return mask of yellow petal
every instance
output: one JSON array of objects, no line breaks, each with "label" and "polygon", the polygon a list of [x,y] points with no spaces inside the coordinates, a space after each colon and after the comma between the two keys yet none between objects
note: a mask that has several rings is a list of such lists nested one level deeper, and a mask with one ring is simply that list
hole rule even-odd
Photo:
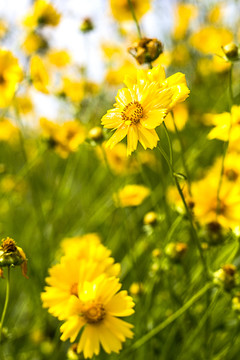
[{"label": "yellow petal", "polygon": [[112,109],[106,112],[108,113],[102,117],[101,124],[104,125],[105,128],[111,129],[119,127],[123,121],[121,115],[121,114],[118,109]]},{"label": "yellow petal", "polygon": [[147,112],[147,113],[140,121],[143,127],[147,128],[148,129],[154,129],[161,124],[164,119],[166,115],[167,111],[166,109],[156,109],[158,110],[154,110]]},{"label": "yellow petal", "polygon": [[135,149],[136,151],[138,140],[138,133],[137,126],[133,125],[132,124],[129,128],[127,136],[127,155],[130,155]]},{"label": "yellow petal", "polygon": [[126,136],[128,132],[129,126],[122,124],[115,132],[109,140],[107,141],[106,146],[112,148]]},{"label": "yellow petal", "polygon": [[159,138],[155,130],[153,130],[145,128],[139,123],[138,126],[138,134],[139,140],[141,143],[144,149],[148,148],[152,149],[157,146],[157,141],[158,143]]}]

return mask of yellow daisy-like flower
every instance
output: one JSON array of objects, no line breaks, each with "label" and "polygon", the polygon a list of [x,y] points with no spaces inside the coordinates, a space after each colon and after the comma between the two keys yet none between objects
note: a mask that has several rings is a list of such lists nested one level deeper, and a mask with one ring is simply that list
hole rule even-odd
[{"label": "yellow daisy-like flower", "polygon": [[47,69],[42,59],[37,55],[36,55],[31,58],[30,65],[30,74],[33,85],[37,90],[46,94],[50,93],[49,92],[50,77],[48,73]]},{"label": "yellow daisy-like flower", "polygon": [[38,51],[41,51],[47,49],[48,45],[48,44],[45,38],[40,34],[34,31],[33,31],[31,32],[30,32],[26,35],[24,40],[22,44],[22,48],[24,52],[28,55],[30,55]]},{"label": "yellow daisy-like flower", "polygon": [[25,18],[23,22],[23,24],[27,27],[31,28],[35,28],[39,26],[56,26],[60,23],[61,16],[50,2],[46,0],[36,0],[30,13]]},{"label": "yellow daisy-like flower", "polygon": [[114,194],[114,200],[117,206],[125,207],[130,206],[137,206],[141,204],[144,200],[145,198],[149,196],[150,192],[150,190],[146,187],[142,185],[126,185],[126,186],[118,191],[118,193]]},{"label": "yellow daisy-like flower", "polygon": [[[128,0],[110,0],[110,5],[112,13],[115,19],[119,21],[132,20],[132,15],[129,6]],[[136,15],[139,20],[144,14],[150,10],[150,0],[143,0],[145,1],[139,0],[131,0]]]},{"label": "yellow daisy-like flower", "polygon": [[23,77],[23,72],[20,66],[19,67],[18,59],[13,56],[12,52],[5,49],[0,49],[0,104],[0,108],[5,107],[9,105],[17,89],[19,83]]},{"label": "yellow daisy-like flower", "polygon": [[5,142],[15,143],[18,139],[19,133],[19,129],[15,126],[12,123],[10,119],[4,117],[0,122],[0,141],[7,141]]},{"label": "yellow daisy-like flower", "polygon": [[175,11],[175,19],[174,23],[175,25],[173,31],[173,36],[175,40],[179,40],[183,39],[186,35],[190,22],[193,19],[197,16],[198,10],[196,6],[191,4],[179,3],[176,8]]},{"label": "yellow daisy-like flower", "polygon": [[48,54],[48,59],[50,63],[58,68],[60,68],[64,67],[70,63],[71,62],[71,58],[68,52],[64,50],[51,50]]},{"label": "yellow daisy-like flower", "polygon": [[106,278],[103,274],[91,282],[85,281],[78,289],[78,296],[71,296],[71,305],[69,308],[69,316],[66,322],[61,326],[60,330],[62,333],[61,340],[66,341],[69,337],[71,342],[74,342],[82,328],[84,327],[83,332],[81,333],[77,348],[78,353],[83,352],[84,358],[92,358],[94,354],[98,355],[100,351],[100,344],[108,354],[112,352],[118,353],[122,348],[122,344],[127,338],[133,338],[133,332],[131,331],[132,325],[118,318],[128,316],[134,313],[133,308],[134,304],[131,297],[124,291],[119,292],[121,285],[116,277]]},{"label": "yellow daisy-like flower", "polygon": [[108,141],[106,146],[112,148],[127,135],[127,155],[129,155],[137,148],[138,140],[145,149],[148,148],[152,149],[157,146],[159,138],[155,130],[155,128],[161,124],[169,110],[173,108],[175,104],[185,100],[189,93],[184,74],[178,73],[166,79],[163,67],[160,65],[148,71],[138,70],[135,76],[126,76],[124,83],[128,86],[119,90],[116,98],[115,108],[110,110],[102,117],[102,125],[109,129],[116,129],[116,131]]}]

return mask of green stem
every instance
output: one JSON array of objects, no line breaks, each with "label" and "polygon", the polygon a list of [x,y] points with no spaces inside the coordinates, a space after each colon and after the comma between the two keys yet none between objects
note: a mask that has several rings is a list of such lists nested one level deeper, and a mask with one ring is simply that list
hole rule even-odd
[{"label": "green stem", "polygon": [[171,167],[173,166],[173,155],[172,144],[170,138],[165,122],[163,120],[163,124],[162,122],[164,128],[168,143],[169,149],[169,155]]},{"label": "green stem", "polygon": [[136,25],[139,38],[141,39],[142,37],[140,26],[137,19],[135,12],[134,7],[132,3],[132,0],[128,0],[128,4],[132,15],[134,21]]},{"label": "green stem", "polygon": [[[129,352],[133,350],[135,350],[139,348],[164,329],[169,325],[179,318],[182,315],[201,297],[214,285],[212,283],[208,283],[191,298],[178,310],[170,316],[164,321],[151,330],[150,332],[143,336],[133,344],[133,345],[129,350]],[[126,355],[126,352],[123,354]]]},{"label": "green stem", "polygon": [[232,62],[229,70],[229,99],[230,111],[231,109],[231,108],[234,102],[233,90],[232,85],[232,78],[233,68],[233,64]]},{"label": "green stem", "polygon": [[178,140],[180,145],[181,153],[182,162],[185,173],[187,177],[187,181],[188,191],[191,196],[191,183],[190,174],[187,167],[184,152],[184,145],[178,129],[175,121],[173,113],[172,112],[172,117],[175,130],[176,136],[177,134]]},{"label": "green stem", "polygon": [[0,343],[1,345],[2,337],[3,324],[6,313],[7,308],[9,300],[10,286],[10,266],[8,266],[7,280],[6,289],[6,293],[4,306],[1,318],[0,327]]}]

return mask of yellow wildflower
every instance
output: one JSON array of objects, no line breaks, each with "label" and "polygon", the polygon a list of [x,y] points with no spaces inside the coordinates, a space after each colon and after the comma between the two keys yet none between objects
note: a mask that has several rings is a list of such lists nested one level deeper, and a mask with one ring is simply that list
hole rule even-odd
[{"label": "yellow wildflower", "polygon": [[197,16],[198,10],[197,12],[197,7],[191,4],[189,4],[179,3],[175,9],[175,19],[174,23],[173,36],[175,40],[179,40],[183,39],[186,35],[190,22],[193,19]]},{"label": "yellow wildflower", "polygon": [[[112,13],[115,19],[119,21],[132,20],[132,15],[129,7],[128,0],[110,0],[110,5]],[[143,0],[145,1],[139,0],[132,0],[133,7],[136,15],[139,20],[144,14],[150,10],[150,0]]]},{"label": "yellow wildflower", "polygon": [[17,89],[19,83],[23,77],[23,73],[21,67],[19,66],[18,59],[14,57],[10,51],[4,49],[0,49],[0,108],[5,107],[9,105]]},{"label": "yellow wildflower", "polygon": [[22,48],[24,52],[28,55],[30,55],[38,51],[45,50],[48,46],[48,44],[45,38],[40,34],[36,32],[32,31],[33,32],[28,33],[25,38],[22,44]]},{"label": "yellow wildflower", "polygon": [[192,35],[191,40],[190,40],[193,47],[194,47],[201,52],[205,54],[217,54],[221,53],[221,47],[229,43],[233,40],[233,36],[232,34],[228,29],[211,26],[204,26],[206,27],[202,27],[199,31]]},{"label": "yellow wildflower", "polygon": [[152,149],[157,146],[158,138],[155,128],[161,124],[169,110],[177,103],[185,100],[188,95],[189,91],[186,85],[185,75],[178,73],[166,79],[164,70],[162,65],[147,71],[143,70],[137,70],[136,76],[126,76],[124,81],[128,88],[119,89],[116,100],[115,108],[110,110],[102,117],[102,125],[109,129],[116,129],[116,131],[108,141],[106,146],[112,148],[127,135],[127,155],[130,155],[136,148],[139,140],[144,149],[148,148]]},{"label": "yellow wildflower", "polygon": [[31,99],[29,95],[27,94],[21,94],[23,95],[16,96],[15,99],[15,104],[17,107],[20,114],[24,114],[25,115],[31,113],[33,110],[33,104]]},{"label": "yellow wildflower", "polygon": [[64,50],[51,50],[48,54],[48,58],[50,63],[55,66],[59,68],[61,68],[69,64],[71,60],[71,58],[68,52]]},{"label": "yellow wildflower", "polygon": [[76,120],[68,121],[61,125],[59,125],[50,121],[45,118],[40,118],[40,124],[44,132],[44,136],[48,138],[50,145],[53,146],[56,151],[61,157],[66,158],[69,154],[69,153],[77,151],[79,146],[85,139],[85,130],[83,126]]},{"label": "yellow wildflower", "polygon": [[50,93],[49,92],[49,90],[50,78],[48,72],[45,65],[43,61],[38,55],[34,55],[31,59],[30,64],[30,74],[33,85],[37,90],[46,94]]},{"label": "yellow wildflower", "polygon": [[65,77],[63,79],[63,85],[61,90],[60,93],[67,97],[73,102],[77,103],[81,102],[84,96],[84,86],[83,81],[73,79]]},{"label": "yellow wildflower", "polygon": [[[174,120],[176,124],[178,130],[182,130],[184,127],[188,119],[189,114],[188,109],[186,104],[184,104],[180,103],[175,106],[173,110]],[[169,130],[174,132],[175,130],[172,115],[173,114],[169,113],[164,120],[166,125],[168,129]]]},{"label": "yellow wildflower", "polygon": [[25,17],[24,22],[23,22],[25,26],[31,28],[35,28],[39,26],[56,26],[59,24],[61,16],[50,2],[46,0],[36,0],[29,14]]},{"label": "yellow wildflower", "polygon": [[19,133],[19,129],[15,126],[12,124],[11,120],[7,118],[3,118],[0,122],[0,141],[6,141],[12,143],[16,142],[16,141],[18,138]]},{"label": "yellow wildflower", "polygon": [[91,282],[85,281],[78,289],[78,296],[72,296],[71,301],[71,307],[69,311],[69,316],[66,322],[61,326],[60,330],[62,333],[61,340],[66,341],[69,337],[71,342],[74,342],[80,330],[84,327],[83,331],[78,342],[77,351],[79,353],[83,352],[84,358],[92,358],[94,354],[98,355],[100,351],[100,343],[107,354],[114,352],[118,353],[122,348],[122,343],[128,338],[132,338],[133,334],[131,330],[132,325],[118,318],[128,316],[134,313],[133,308],[134,304],[131,297],[124,291],[119,291],[121,287],[119,280],[113,277],[111,278],[102,275]]},{"label": "yellow wildflower", "polygon": [[114,194],[114,199],[117,207],[118,206],[122,207],[133,206],[137,206],[141,204],[144,200],[144,199],[150,195],[150,190],[146,187],[142,185],[136,185],[132,184],[134,185],[127,185],[123,188],[119,190],[117,194]]}]

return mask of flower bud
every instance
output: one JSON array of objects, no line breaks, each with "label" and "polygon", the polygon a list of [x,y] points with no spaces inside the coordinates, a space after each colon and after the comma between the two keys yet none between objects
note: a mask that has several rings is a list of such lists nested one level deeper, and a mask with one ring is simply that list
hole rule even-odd
[{"label": "flower bud", "polygon": [[237,312],[240,313],[240,292],[238,292],[232,299],[232,309]]},{"label": "flower bud", "polygon": [[165,247],[165,252],[167,256],[171,259],[175,261],[178,261],[182,260],[182,259],[186,253],[188,247],[186,243],[178,242],[180,243],[172,243],[174,242],[170,243]]},{"label": "flower bud", "polygon": [[142,64],[149,63],[157,59],[159,56],[163,51],[163,45],[160,41],[156,39],[146,38],[142,38],[137,42],[132,45],[132,46],[128,48],[128,52],[134,57],[140,65]]},{"label": "flower bud", "polygon": [[[25,254],[21,248],[17,246],[14,240],[8,237],[6,239],[2,239],[2,243],[0,247],[0,268],[12,266],[21,266],[23,276],[27,277],[26,272],[27,274],[27,259]],[[1,268],[1,275],[3,278],[3,273]]]},{"label": "flower bud", "polygon": [[143,285],[144,284],[135,282],[133,283],[132,283],[129,289],[129,292],[132,294],[130,295],[136,296],[142,293],[143,291]]},{"label": "flower bud", "polygon": [[88,135],[90,139],[95,141],[96,142],[97,142],[103,139],[103,133],[102,128],[97,126],[98,127],[95,127],[91,128],[88,134]]},{"label": "flower bud", "polygon": [[236,285],[237,279],[238,277],[237,270],[236,266],[235,266],[231,264],[227,264],[223,266],[213,274],[214,282],[216,284],[224,287],[225,290],[228,291],[235,287]]},{"label": "flower bud", "polygon": [[228,43],[228,44],[222,47],[223,51],[226,56],[228,60],[233,61],[238,59],[239,51],[238,46],[236,44],[232,43]]},{"label": "flower bud", "polygon": [[68,350],[67,355],[67,359],[70,360],[77,360],[81,357],[77,354],[77,343],[73,343],[75,344],[72,344]]},{"label": "flower bud", "polygon": [[143,221],[145,225],[155,225],[157,222],[157,216],[156,212],[152,211],[147,213],[146,213],[144,217]]},{"label": "flower bud", "polygon": [[89,18],[85,18],[80,25],[80,31],[83,31],[81,32],[86,33],[92,31],[94,28],[94,26],[91,19]]},{"label": "flower bud", "polygon": [[226,231],[221,225],[221,224],[216,221],[211,221],[213,222],[209,222],[203,230],[202,232],[202,236],[203,238],[208,244],[213,245],[217,245],[223,243],[226,237]]}]

